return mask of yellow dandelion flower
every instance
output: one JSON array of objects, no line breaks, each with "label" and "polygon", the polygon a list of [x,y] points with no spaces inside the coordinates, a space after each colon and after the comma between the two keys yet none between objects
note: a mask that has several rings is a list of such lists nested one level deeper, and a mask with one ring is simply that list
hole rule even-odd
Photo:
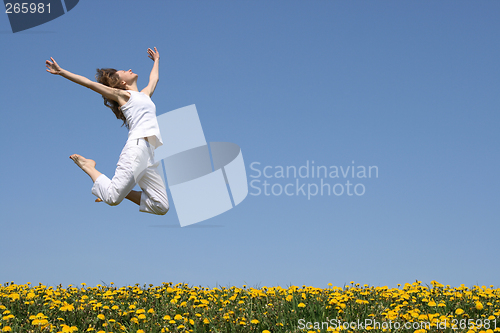
[{"label": "yellow dandelion flower", "polygon": [[209,324],[210,322],[211,321],[207,318],[206,317],[203,321],[204,324]]},{"label": "yellow dandelion flower", "polygon": [[268,330],[263,330],[262,333],[272,333]]},{"label": "yellow dandelion flower", "polygon": [[464,313],[464,310],[460,308],[458,308],[455,312],[455,314],[460,315]]},{"label": "yellow dandelion flower", "polygon": [[48,324],[48,321],[45,319],[35,319],[32,321],[32,325],[37,326],[42,326]]},{"label": "yellow dandelion flower", "polygon": [[433,301],[431,301],[426,304],[429,306],[436,306],[437,304]]},{"label": "yellow dandelion flower", "polygon": [[73,311],[74,309],[74,308],[73,304],[69,304],[65,302],[64,301],[64,305],[58,310],[63,311]]},{"label": "yellow dandelion flower", "polygon": [[259,322],[259,320],[255,319],[251,320],[251,323],[254,324],[258,324]]},{"label": "yellow dandelion flower", "polygon": [[101,320],[105,320],[105,316],[102,314],[100,314],[96,317]]},{"label": "yellow dandelion flower", "polygon": [[137,330],[137,333],[145,333],[145,331],[141,329]]},{"label": "yellow dandelion flower", "polygon": [[3,326],[2,332],[11,332],[12,330],[10,326],[5,326],[4,328]]},{"label": "yellow dandelion flower", "polygon": [[37,319],[44,319],[49,318],[42,313],[39,313],[34,317]]},{"label": "yellow dandelion flower", "polygon": [[142,314],[141,313],[138,317],[138,319],[143,320],[147,319],[146,318],[146,315]]},{"label": "yellow dandelion flower", "polygon": [[301,307],[302,308],[307,306],[303,303],[301,303],[297,305],[299,306],[297,307]]},{"label": "yellow dandelion flower", "polygon": [[482,310],[484,307],[482,303],[480,302],[476,302],[475,308],[478,310]]},{"label": "yellow dandelion flower", "polygon": [[174,316],[174,320],[181,320],[183,318],[182,315],[178,314]]}]

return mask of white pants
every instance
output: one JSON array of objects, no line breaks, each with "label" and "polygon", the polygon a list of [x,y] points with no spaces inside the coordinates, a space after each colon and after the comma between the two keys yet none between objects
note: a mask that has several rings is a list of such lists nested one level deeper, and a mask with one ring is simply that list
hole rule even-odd
[{"label": "white pants", "polygon": [[160,215],[166,214],[169,209],[168,199],[164,182],[157,169],[160,162],[154,163],[154,149],[144,138],[127,141],[120,155],[115,174],[111,180],[103,174],[96,179],[92,188],[92,193],[109,205],[114,206],[119,204],[130,192],[134,188],[137,183],[142,190],[139,211]]}]

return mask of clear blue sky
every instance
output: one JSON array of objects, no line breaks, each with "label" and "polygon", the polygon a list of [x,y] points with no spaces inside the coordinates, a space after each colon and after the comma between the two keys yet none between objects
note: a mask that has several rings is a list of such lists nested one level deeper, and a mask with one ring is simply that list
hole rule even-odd
[{"label": "clear blue sky", "polygon": [[[164,1],[82,0],[71,12],[43,25],[13,35],[6,14],[0,15],[1,103],[2,162],[0,282],[92,285],[113,282],[117,285],[170,282],[204,286],[229,285],[269,286],[308,285],[326,288],[328,283],[341,286],[353,280],[362,284],[395,286],[399,283],[436,280],[449,285],[500,285],[499,250],[499,175],[500,1],[395,1],[391,0],[349,1]],[[137,206],[126,200],[116,207],[94,203],[91,180],[68,157],[74,152],[97,161],[97,169],[111,177],[128,133],[96,93],[45,71],[44,61],[52,56],[65,69],[93,79],[97,67],[113,67],[138,72],[140,88],[146,85],[152,64],[145,50],[156,46],[161,54],[160,80],[153,98],[159,114],[196,103],[207,141],[234,142],[241,147],[249,182],[256,179],[274,185],[276,190],[290,183],[320,184],[321,178],[259,178],[249,165],[258,161],[260,167],[316,165],[333,166],[378,166],[378,178],[323,178],[328,184],[363,183],[364,195],[318,195],[309,199],[303,195],[255,195],[255,188],[239,206],[221,215],[189,227],[180,228],[173,201],[170,213],[160,217],[139,212]]]}]

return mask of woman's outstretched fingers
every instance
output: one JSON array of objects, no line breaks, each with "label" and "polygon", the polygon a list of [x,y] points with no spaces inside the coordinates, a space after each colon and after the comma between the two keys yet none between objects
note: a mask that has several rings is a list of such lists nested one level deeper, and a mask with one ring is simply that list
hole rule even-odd
[{"label": "woman's outstretched fingers", "polygon": [[147,53],[148,51],[148,57],[153,60],[159,59],[159,52],[158,52],[156,47],[155,46],[153,51],[151,48],[148,48]]},{"label": "woman's outstretched fingers", "polygon": [[60,66],[57,63],[54,59],[55,58],[51,57],[49,58],[53,61],[46,60],[46,67],[48,68],[47,71],[53,74],[59,74],[61,70]]}]

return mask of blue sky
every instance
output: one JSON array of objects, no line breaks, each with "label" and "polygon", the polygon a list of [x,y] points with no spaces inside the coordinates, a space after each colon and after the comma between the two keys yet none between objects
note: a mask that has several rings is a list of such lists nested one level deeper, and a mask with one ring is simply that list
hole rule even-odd
[{"label": "blue sky", "polygon": [[[81,1],[73,10],[55,20],[23,32],[12,34],[6,14],[0,15],[2,74],[2,165],[0,282],[89,285],[113,282],[117,285],[171,282],[207,286],[269,286],[308,285],[325,288],[329,282],[340,287],[351,281],[377,286],[436,280],[448,285],[499,285],[500,270],[497,265],[500,201],[499,153],[500,1],[226,1]],[[363,184],[364,195],[278,195],[256,195],[255,187],[241,204],[221,215],[189,227],[180,228],[173,201],[169,214],[160,217],[139,212],[137,206],[126,200],[116,207],[94,203],[91,180],[68,157],[74,152],[97,161],[97,169],[111,177],[128,133],[95,92],[45,72],[45,60],[53,56],[64,69],[93,79],[97,67],[130,68],[139,75],[138,87],[146,86],[152,63],[145,50],[156,46],[160,53],[160,79],[153,98],[159,114],[195,103],[207,141],[234,142],[241,147],[249,182],[266,180],[277,189],[291,183],[320,184],[320,178],[265,178],[250,167],[276,170],[278,166],[350,166],[377,166],[378,178],[324,178],[330,184]]]}]

